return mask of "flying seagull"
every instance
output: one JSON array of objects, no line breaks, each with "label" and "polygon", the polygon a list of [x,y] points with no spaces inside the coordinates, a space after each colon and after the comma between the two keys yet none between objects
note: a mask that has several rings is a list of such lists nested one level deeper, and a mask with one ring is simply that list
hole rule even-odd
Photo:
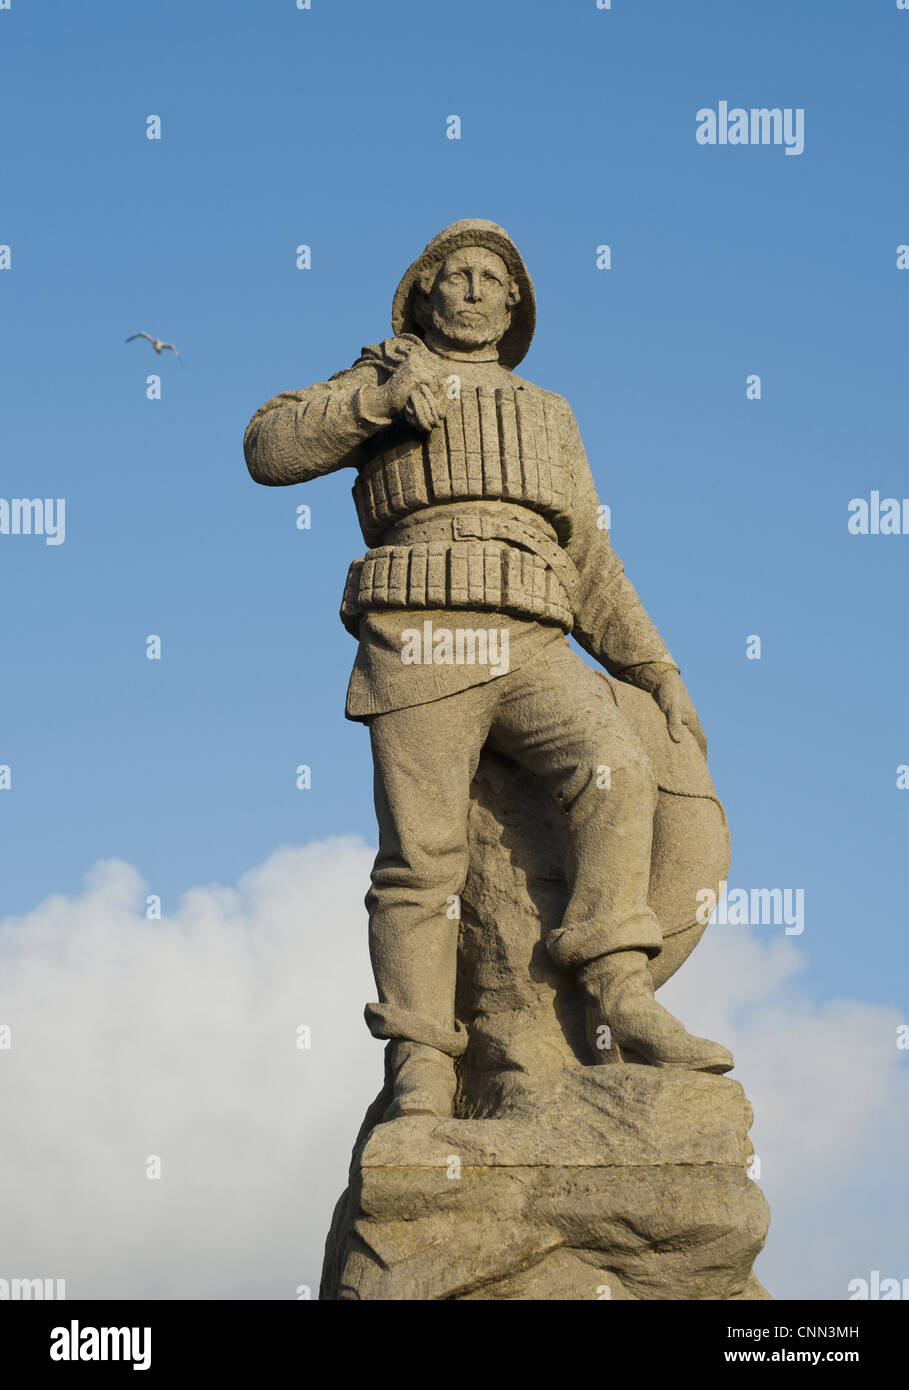
[{"label": "flying seagull", "polygon": [[145,332],[140,332],[125,339],[127,343],[139,338],[145,339],[151,343],[156,353],[160,355],[163,350],[170,350],[182,361],[178,349],[172,344],[156,338]]}]

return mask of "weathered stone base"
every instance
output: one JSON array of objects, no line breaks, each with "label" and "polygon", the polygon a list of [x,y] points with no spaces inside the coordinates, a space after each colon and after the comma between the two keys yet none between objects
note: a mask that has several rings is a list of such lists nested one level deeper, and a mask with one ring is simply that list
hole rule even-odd
[{"label": "weathered stone base", "polygon": [[374,1126],[352,1165],[350,1186],[338,1206],[328,1240],[321,1298],[342,1300],[533,1299],[752,1299],[769,1297],[754,1277],[751,1266],[765,1239],[769,1215],[763,1195],[747,1175],[751,1110],[740,1084],[723,1077],[632,1065],[571,1067],[534,1094],[517,1090],[496,1119],[465,1120],[412,1117]]}]

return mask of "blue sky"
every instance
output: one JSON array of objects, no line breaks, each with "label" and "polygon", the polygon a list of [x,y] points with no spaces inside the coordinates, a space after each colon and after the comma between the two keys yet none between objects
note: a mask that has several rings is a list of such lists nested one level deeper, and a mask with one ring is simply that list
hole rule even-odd
[{"label": "blue sky", "polygon": [[[829,4],[818,14],[771,2],[747,25],[724,5],[463,5],[453,14],[406,3],[327,5],[303,13],[288,4],[15,6],[0,16],[0,117],[4,129],[2,231],[14,264],[0,279],[3,496],[66,496],[67,541],[56,549],[27,538],[3,538],[5,682],[1,736],[15,791],[2,799],[4,909],[19,912],[48,890],[70,891],[96,856],[118,855],[140,866],[168,902],[190,883],[230,877],[276,845],[326,832],[373,832],[366,733],[342,719],[353,644],[335,616],[348,561],[362,551],[345,473],[303,489],[267,491],[251,484],[241,457],[242,430],[257,404],[277,390],[325,378],[389,332],[390,299],[400,273],[435,230],[461,215],[492,216],[516,236],[535,278],[541,322],[524,374],[571,399],[613,527],[613,542],[686,675],[711,743],[711,765],[734,831],[733,883],[806,889],[806,936],[819,989],[880,990],[880,956],[906,967],[904,871],[909,794],[896,790],[896,765],[909,760],[904,584],[908,537],[849,537],[846,506],[852,497],[906,491],[905,330],[909,276],[895,270],[895,247],[909,236],[902,115],[909,16],[885,5]],[[806,149],[700,147],[694,139],[696,110],[719,102],[806,108]],[[145,375],[157,366],[149,345],[122,341],[141,327],[178,343],[185,363],[163,360],[163,400],[145,400]],[[762,374],[763,400],[745,400],[747,373]],[[294,529],[300,500],[314,508],[311,532]],[[295,790],[294,768],[312,765],[312,791]],[[613,271],[596,270],[595,247],[613,246]],[[146,634],[162,636],[163,660],[145,659]],[[147,114],[162,116],[162,141],[145,140]],[[462,116],[462,141],[445,139],[445,116]],[[745,660],[745,638],[762,636],[762,661]],[[294,268],[299,243],[312,245],[312,270]]]},{"label": "blue sky", "polygon": [[[732,885],[805,889],[804,990],[817,1002],[848,996],[907,1011],[906,852],[909,794],[896,789],[896,766],[909,762],[906,536],[849,536],[849,499],[906,493],[906,273],[896,270],[896,246],[909,242],[905,139],[909,16],[891,0],[730,6],[727,0],[585,3],[314,3],[303,13],[291,1],[14,3],[0,15],[0,243],[12,247],[12,269],[0,273],[0,496],[66,497],[66,544],[2,535],[0,762],[12,766],[12,790],[0,794],[0,912],[24,913],[52,892],[72,894],[99,857],[133,863],[168,908],[192,885],[231,881],[283,844],[374,833],[367,733],[342,715],[354,644],[336,617],[348,562],[363,550],[344,473],[300,489],[259,489],[245,472],[241,435],[256,406],[279,390],[325,379],[390,332],[390,299],[401,273],[433,233],[460,216],[489,216],[513,233],[535,278],[538,337],[520,372],[572,401],[625,567],[681,666],[711,743],[710,767],[732,824]],[[718,104],[805,108],[806,150],[698,145],[696,111]],[[183,365],[123,339],[142,328],[179,344]],[[145,374],[161,369],[163,399],[145,400]],[[745,400],[747,374],[762,375],[763,400]],[[295,790],[297,764],[312,765],[312,790]],[[310,503],[312,530],[295,529],[295,506]],[[161,635],[163,660],[145,659],[147,634]],[[312,246],[312,270],[295,269],[297,244]],[[598,244],[612,246],[613,270],[596,270]],[[144,138],[149,113],[163,121],[160,143]],[[762,636],[762,660],[745,659],[748,635]],[[449,114],[462,117],[461,141],[444,138]]]}]

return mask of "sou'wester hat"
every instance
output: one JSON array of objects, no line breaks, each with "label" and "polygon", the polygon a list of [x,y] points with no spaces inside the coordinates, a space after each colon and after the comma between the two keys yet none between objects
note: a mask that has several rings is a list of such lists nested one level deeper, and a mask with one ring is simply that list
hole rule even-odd
[{"label": "sou'wester hat", "polygon": [[438,269],[451,252],[467,246],[481,246],[500,255],[521,292],[519,301],[512,311],[511,324],[498,345],[500,363],[511,370],[524,358],[532,341],[536,319],[535,297],[532,283],[525,264],[513,241],[503,228],[486,219],[461,219],[447,227],[434,237],[405,273],[395,293],[392,309],[392,325],[395,335],[410,332],[422,338],[424,331],[415,318],[414,303],[422,273],[430,268]]}]

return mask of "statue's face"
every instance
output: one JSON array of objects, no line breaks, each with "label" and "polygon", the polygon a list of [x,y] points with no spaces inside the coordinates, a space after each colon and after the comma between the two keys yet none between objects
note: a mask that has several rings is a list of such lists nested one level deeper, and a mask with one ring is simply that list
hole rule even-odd
[{"label": "statue's face", "polygon": [[519,298],[504,261],[495,253],[483,247],[469,247],[453,252],[445,259],[428,296],[427,311],[428,324],[442,341],[464,350],[479,348],[498,342],[509,328],[512,308]]}]

